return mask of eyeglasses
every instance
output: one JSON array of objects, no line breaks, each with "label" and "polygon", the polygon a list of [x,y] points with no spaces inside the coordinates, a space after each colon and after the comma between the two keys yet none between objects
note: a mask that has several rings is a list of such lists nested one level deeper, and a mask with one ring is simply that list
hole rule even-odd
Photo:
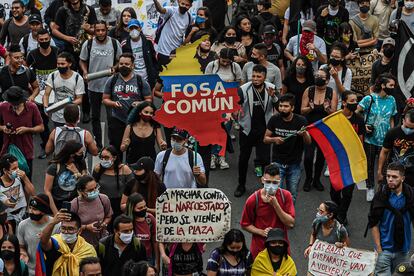
[{"label": "eyeglasses", "polygon": [[61,229],[61,233],[67,233],[71,234],[77,232],[78,229],[71,227],[67,227],[61,226],[60,231]]}]

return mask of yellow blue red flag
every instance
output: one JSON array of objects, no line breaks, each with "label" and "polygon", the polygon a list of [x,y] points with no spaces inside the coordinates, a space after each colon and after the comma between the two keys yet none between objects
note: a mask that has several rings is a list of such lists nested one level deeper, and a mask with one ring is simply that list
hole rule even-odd
[{"label": "yellow blue red flag", "polygon": [[329,170],[331,184],[336,191],[342,190],[343,188],[367,179],[367,164],[365,152],[358,136],[348,119],[343,115],[342,111],[338,111],[308,126],[307,129],[313,139],[317,142],[325,157]]}]

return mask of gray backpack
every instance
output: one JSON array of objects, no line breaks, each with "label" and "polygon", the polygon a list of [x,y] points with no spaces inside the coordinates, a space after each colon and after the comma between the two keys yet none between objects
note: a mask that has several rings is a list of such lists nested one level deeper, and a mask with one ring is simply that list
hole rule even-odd
[{"label": "gray backpack", "polygon": [[70,127],[65,126],[61,127],[57,127],[61,129],[61,131],[55,139],[55,147],[54,154],[57,155],[61,150],[63,148],[67,141],[71,140],[75,140],[77,142],[81,144],[83,144],[82,138],[80,132],[84,131],[84,130],[78,127]]}]

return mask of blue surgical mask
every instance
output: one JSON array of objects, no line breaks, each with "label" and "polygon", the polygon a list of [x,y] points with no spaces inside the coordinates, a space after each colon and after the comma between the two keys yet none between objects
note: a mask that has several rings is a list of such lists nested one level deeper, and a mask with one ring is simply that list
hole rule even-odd
[{"label": "blue surgical mask", "polygon": [[96,199],[99,195],[99,190],[97,189],[93,190],[95,191],[89,192],[87,194],[87,199],[92,201],[92,200]]},{"label": "blue surgical mask", "polygon": [[410,135],[414,133],[414,129],[408,128],[404,126],[401,126],[402,131],[407,135]]},{"label": "blue surgical mask", "polygon": [[106,169],[111,167],[113,163],[113,161],[111,160],[101,160],[100,164],[101,164],[102,167]]},{"label": "blue surgical mask", "polygon": [[201,17],[197,15],[195,19],[195,22],[196,24],[200,24],[206,22],[206,18],[202,17]]},{"label": "blue surgical mask", "polygon": [[180,143],[173,140],[171,140],[171,146],[174,150],[178,152],[179,151],[181,151],[183,149],[184,145]]},{"label": "blue surgical mask", "polygon": [[10,179],[15,180],[17,177],[18,179],[18,170],[14,170],[10,172],[10,177],[9,175]]},{"label": "blue surgical mask", "polygon": [[266,194],[271,195],[275,195],[279,187],[279,185],[275,184],[269,184],[265,183],[264,186],[264,187]]},{"label": "blue surgical mask", "polygon": [[68,234],[64,233],[61,233],[61,236],[64,241],[68,244],[72,244],[76,242],[78,237],[77,233]]},{"label": "blue surgical mask", "polygon": [[329,220],[328,216],[327,215],[323,215],[318,212],[317,211],[316,216],[314,220],[314,224],[325,223]]}]

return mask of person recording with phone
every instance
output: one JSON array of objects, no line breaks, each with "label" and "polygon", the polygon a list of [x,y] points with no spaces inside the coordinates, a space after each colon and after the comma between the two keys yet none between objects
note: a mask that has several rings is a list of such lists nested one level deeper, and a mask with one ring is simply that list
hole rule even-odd
[{"label": "person recording with phone", "polygon": [[[290,229],[294,227],[295,223],[295,210],[291,193],[287,190],[280,188],[280,170],[276,163],[273,163],[265,167],[264,174],[261,180],[264,186],[264,187],[254,192],[247,200],[244,206],[240,224],[243,229],[244,230],[252,234],[252,240],[250,249],[253,259],[265,248],[265,241],[271,228],[277,228]],[[285,231],[285,237],[287,241],[287,231]]]}]

